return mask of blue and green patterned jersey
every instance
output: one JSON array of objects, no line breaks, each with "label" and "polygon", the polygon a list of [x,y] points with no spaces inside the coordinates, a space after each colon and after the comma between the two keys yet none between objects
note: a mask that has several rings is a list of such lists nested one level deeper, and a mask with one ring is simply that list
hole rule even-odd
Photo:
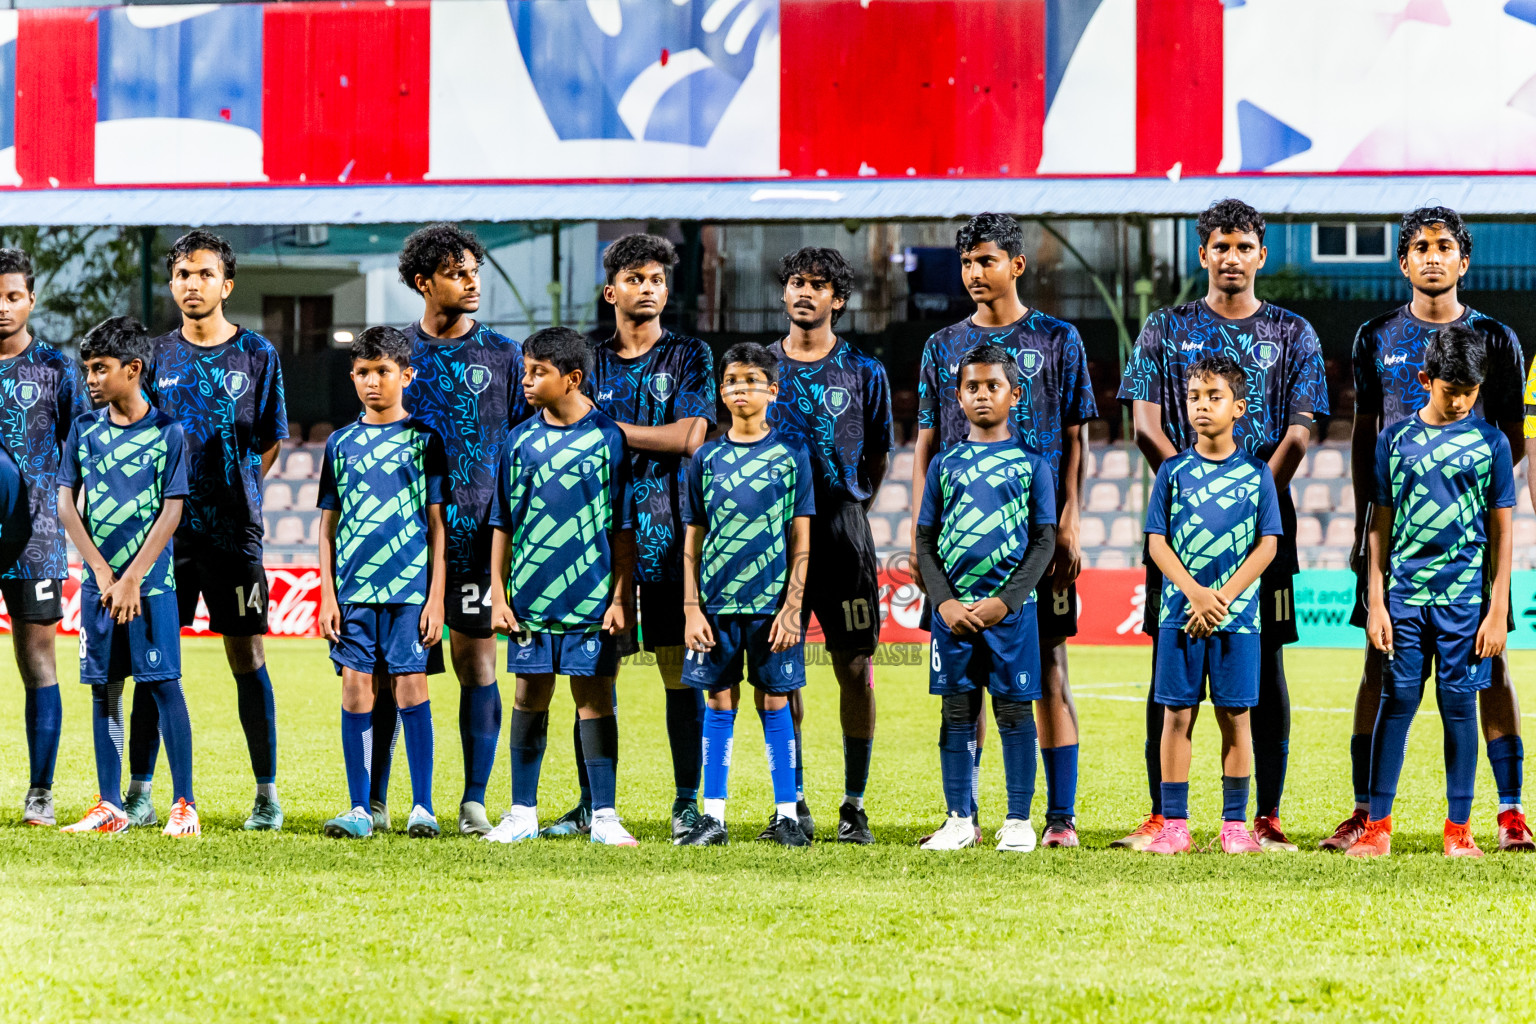
[{"label": "blue and green patterned jersey", "polygon": [[613,532],[634,529],[633,501],[622,432],[610,418],[594,408],[572,426],[553,425],[537,412],[511,433],[497,482],[498,494],[489,524],[510,534],[509,602],[522,628],[545,633],[579,633],[597,631],[609,606],[613,580]]},{"label": "blue and green patterned jersey", "polygon": [[477,321],[462,338],[444,339],[427,334],[417,321],[403,331],[414,343],[412,362],[416,376],[404,393],[405,408],[442,439],[448,460],[449,480],[444,506],[448,576],[481,579],[490,573],[490,530],[487,525],[496,495],[496,477],[511,429],[529,415],[522,393],[523,358],[520,344]]},{"label": "blue and green patterned jersey", "polygon": [[76,362],[48,344],[33,339],[21,353],[9,359],[0,359],[0,441],[20,468],[23,490],[21,501],[27,521],[22,527],[25,534],[20,552],[5,552],[6,560],[0,562],[0,579],[62,579],[69,573],[65,539],[58,520],[57,499],[62,448],[75,419],[91,409]]},{"label": "blue and green patterned jersey", "polygon": [[[1048,462],[1041,455],[1012,438],[994,442],[960,441],[930,461],[918,526],[939,526],[937,553],[956,598],[966,604],[997,595],[1026,555],[1031,527],[1056,524],[1056,507],[1053,475]],[[1024,604],[1035,600],[1031,591]]]},{"label": "blue and green patterned jersey", "polygon": [[[109,406],[77,418],[66,442],[58,485],[84,492],[83,520],[92,541],[116,574],[120,574],[140,551],[166,499],[188,497],[186,444],[182,425],[168,414],[153,407],[136,422],[122,427],[111,422]],[[172,542],[168,542],[140,583],[142,597],[174,593]]]},{"label": "blue and green patterned jersey", "polygon": [[1066,428],[1098,416],[1084,345],[1075,326],[1032,308],[1017,322],[998,328],[977,327],[970,318],[934,333],[923,346],[918,387],[918,428],[936,430],[938,452],[967,438],[971,427],[959,403],[957,390],[960,359],[982,344],[1002,347],[1017,361],[1022,398],[1013,408],[1012,428],[1023,443],[1043,454],[1052,467],[1058,494],[1060,466]]},{"label": "blue and green patterned jersey", "polygon": [[178,537],[225,554],[239,554],[246,562],[260,562],[263,535],[261,455],[289,435],[281,366],[275,348],[261,335],[240,327],[228,342],[205,347],[188,342],[179,328],[154,340],[153,370],[145,376],[150,402],[182,423],[187,446],[189,492]]},{"label": "blue and green patterned jersey", "polygon": [[1376,447],[1376,506],[1393,509],[1392,544],[1387,590],[1388,606],[1448,605],[1482,601],[1488,516],[1491,509],[1512,507],[1517,503],[1509,444],[1498,429],[1475,414],[1443,426],[1431,426],[1417,413],[1382,431]]},{"label": "blue and green patterned jersey", "polygon": [[[711,351],[703,341],[666,331],[650,349],[636,358],[621,358],[614,350],[612,340],[593,346],[594,370],[587,390],[600,410],[615,421],[642,426],[663,426],[694,417],[705,419],[712,428],[716,421],[716,388]],[[674,582],[681,579],[681,511],[684,503],[683,480],[688,462],[686,457],[630,448],[627,455],[636,511],[637,579],[642,582]]]},{"label": "blue and green patterned jersey", "polygon": [[700,568],[700,595],[705,611],[712,614],[769,615],[781,604],[788,576],[787,547],[788,531],[794,518],[814,515],[814,485],[809,457],[803,446],[771,429],[761,440],[747,443],[732,441],[728,434],[701,447],[694,455],[689,472],[687,504],[683,511],[683,523],[706,529]]},{"label": "blue and green patterned jersey", "polygon": [[319,487],[318,508],[339,512],[335,538],[335,573],[338,602],[350,604],[424,604],[429,582],[428,506],[445,503],[447,464],[441,439],[421,422],[410,418],[386,424],[371,424],[360,419],[329,436]]},{"label": "blue and green patterned jersey", "polygon": [[[1212,589],[1220,588],[1238,571],[1262,536],[1280,536],[1283,532],[1277,489],[1267,464],[1240,447],[1220,462],[1203,456],[1191,447],[1160,465],[1148,502],[1145,530],[1149,534],[1163,535],[1180,563],[1199,585]],[[1236,633],[1259,633],[1258,606],[1259,580],[1255,580],[1232,604],[1217,630]],[[1188,616],[1187,598],[1177,586],[1164,579],[1159,628],[1183,628]]]}]

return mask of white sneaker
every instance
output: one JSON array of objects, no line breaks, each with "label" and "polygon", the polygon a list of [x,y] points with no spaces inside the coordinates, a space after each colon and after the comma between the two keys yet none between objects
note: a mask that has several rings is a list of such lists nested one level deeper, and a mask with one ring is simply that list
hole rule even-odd
[{"label": "white sneaker", "polygon": [[1031,852],[1036,849],[1037,837],[1030,820],[1009,818],[998,832],[996,850],[1007,852]]},{"label": "white sneaker", "polygon": [[536,808],[514,806],[504,814],[499,823],[488,833],[483,836],[484,840],[497,843],[508,844],[534,838],[538,835],[538,824]]},{"label": "white sneaker", "polygon": [[975,831],[972,819],[968,816],[950,815],[943,824],[920,848],[929,851],[951,851],[972,847],[975,843]]},{"label": "white sneaker", "polygon": [[615,813],[594,814],[590,830],[590,842],[612,846],[635,847],[639,842],[625,829],[620,818]]}]

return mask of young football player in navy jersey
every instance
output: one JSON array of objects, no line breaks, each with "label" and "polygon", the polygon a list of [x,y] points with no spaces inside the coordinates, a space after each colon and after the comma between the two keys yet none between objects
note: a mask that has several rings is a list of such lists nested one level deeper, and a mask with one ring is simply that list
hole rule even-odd
[{"label": "young football player in navy jersey", "polygon": [[1052,475],[1045,459],[1031,447],[1019,444],[1011,425],[1012,407],[1022,399],[1017,354],[997,345],[980,345],[958,358],[958,398],[971,429],[930,463],[918,520],[917,563],[935,606],[932,623],[930,694],[940,696],[944,723],[940,739],[940,760],[947,814],[944,824],[920,845],[927,851],[954,851],[975,844],[975,732],[987,692],[991,694],[1001,742],[1008,798],[1007,816],[997,835],[997,851],[1033,852],[1037,839],[1030,817],[1035,788],[1036,729],[1031,704],[1042,696],[1039,625],[1036,621],[1035,593],[1055,552],[1055,500]]},{"label": "young football player in navy jersey", "polygon": [[[1362,540],[1371,519],[1374,496],[1376,442],[1381,432],[1408,418],[1425,406],[1429,396],[1418,380],[1426,349],[1437,331],[1454,324],[1466,325],[1483,337],[1490,371],[1473,412],[1504,433],[1517,466],[1523,455],[1519,383],[1524,366],[1521,347],[1513,330],[1459,302],[1458,286],[1469,265],[1473,238],[1457,212],[1443,207],[1425,207],[1404,215],[1398,239],[1399,266],[1413,288],[1411,302],[1364,323],[1355,336],[1352,357],[1356,399],[1351,448],[1356,538],[1351,560],[1358,579],[1351,625],[1366,628],[1368,574]],[[1483,732],[1498,794],[1498,843],[1501,850],[1536,851],[1522,808],[1523,758],[1519,708],[1506,654],[1491,658],[1490,686],[1479,693]],[[1319,847],[1344,851],[1363,834],[1369,812],[1371,736],[1381,695],[1383,655],[1368,641],[1355,709],[1351,756],[1355,809]]]},{"label": "young football player in navy jersey", "polygon": [[788,706],[789,694],[805,686],[802,610],[814,491],[809,457],[804,448],[768,427],[766,410],[778,394],[778,362],[761,344],[745,343],[733,346],[723,356],[721,392],[731,416],[731,428],[697,452],[689,468],[685,547],[686,657],[683,679],[709,696],[703,729],[704,814],[676,843],[685,846],[724,845],[728,840],[725,807],[742,678],[751,684],[763,727],[775,808],[765,838],[784,846],[803,847],[811,843],[797,821],[793,719]]},{"label": "young football player in navy jersey", "polygon": [[[288,430],[281,365],[269,340],[226,319],[224,305],[234,287],[236,256],[226,239],[197,229],[176,240],[165,257],[172,296],[181,312],[181,327],[155,339],[152,372],[145,378],[150,401],[180,422],[186,435],[189,491],[175,549],[176,590],[183,626],[193,623],[200,595],[208,607],[210,629],[223,636],[225,653],[236,684],[238,713],[246,739],[257,792],[246,830],[280,830],[284,819],[276,788],[276,723],[272,684],[266,668],[263,639],[268,627],[268,594],[263,558],[262,486]],[[155,822],[150,790],[161,730],[154,703],[135,689],[129,746],[131,781],[125,810],[136,825]]]},{"label": "young football player in navy jersey", "polygon": [[[957,397],[958,370],[964,355],[982,345],[1000,346],[1017,360],[1022,398],[1011,409],[1012,432],[1019,441],[1043,455],[1052,471],[1057,507],[1054,558],[1041,586],[1036,607],[1041,643],[1042,697],[1034,706],[1047,785],[1046,827],[1040,841],[1047,847],[1077,846],[1075,818],[1078,748],[1077,717],[1068,681],[1067,638],[1076,634],[1076,581],[1081,565],[1079,538],[1081,484],[1086,465],[1086,438],[1082,424],[1098,415],[1082,340],[1074,326],[1023,305],[1017,283],[1025,268],[1022,227],[1011,217],[987,212],[971,219],[956,235],[962,275],[977,308],[973,316],[933,334],[925,344],[920,367],[918,430],[914,453],[913,506],[921,508],[929,461],[967,437],[970,425]],[[983,742],[985,713],[976,722],[976,757],[979,764]]]},{"label": "young football player in navy jersey", "polygon": [[[839,812],[838,841],[862,844],[873,842],[863,804],[875,728],[872,659],[880,639],[878,564],[866,512],[885,476],[892,440],[890,388],[884,365],[837,336],[833,330],[852,293],[853,271],[843,254],[832,248],[805,247],[781,258],[779,273],[790,331],[770,348],[780,363],[778,399],[768,408],[771,426],[808,448],[814,474],[817,515],[812,520],[804,618],[816,614],[839,686],[844,752],[844,796]],[[803,768],[797,772],[797,814],[806,836],[814,837],[814,822],[803,796]],[[796,751],[803,762],[799,733],[804,705],[797,691],[790,704],[797,726]]]},{"label": "young football player in navy jersey", "polygon": [[[1132,406],[1137,445],[1154,469],[1195,442],[1186,402],[1186,367],[1202,356],[1224,354],[1239,364],[1248,380],[1246,410],[1233,427],[1239,446],[1269,465],[1280,500],[1283,530],[1278,552],[1261,579],[1260,614],[1262,645],[1259,698],[1251,717],[1256,797],[1255,838],[1268,851],[1295,851],[1295,847],[1284,834],[1279,817],[1289,746],[1290,706],[1284,671],[1283,645],[1297,641],[1292,584],[1298,565],[1295,547],[1295,510],[1288,491],[1291,479],[1305,454],[1314,417],[1328,414],[1328,400],[1323,360],[1316,334],[1303,318],[1255,297],[1254,282],[1266,259],[1264,217],[1247,204],[1231,198],[1212,205],[1198,217],[1199,257],[1208,275],[1208,291],[1203,299],[1154,312],[1146,322],[1123,375],[1119,398]],[[1143,849],[1162,827],[1160,749],[1165,710],[1149,692],[1145,757],[1153,811],[1140,827],[1112,845]],[[1162,576],[1148,557],[1144,630],[1157,635]]]},{"label": "young football player in navy jersey", "polygon": [[189,494],[184,430],[174,418],[150,405],[142,392],[153,344],[142,325],[130,317],[113,317],[94,327],[80,343],[91,398],[104,406],[77,419],[66,442],[59,491],[60,518],[88,571],[80,587],[81,622],[80,681],[92,688],[94,750],[100,795],[81,820],[61,831],[76,833],[122,833],[131,825],[121,795],[123,729],[122,694],[126,676],[155,703],[171,766],[175,802],[163,834],[177,838],[201,835],[192,784],[192,745],[190,720],[181,684],[179,611],[173,569],[172,540]]},{"label": "young football player in navy jersey", "polygon": [[441,440],[405,410],[402,394],[413,384],[412,341],[394,327],[376,326],[363,331],[351,347],[352,378],[365,412],[328,439],[320,486],[321,631],[331,642],[331,657],[343,682],[342,741],[350,809],[325,823],[328,836],[364,838],[372,835],[367,749],[371,742],[375,676],[382,672],[396,698],[410,769],[414,805],[406,829],[412,838],[439,836],[432,800],[434,744],[427,676],[427,651],[441,642],[445,585],[445,542],[442,509],[446,484],[446,461]]},{"label": "young football player in navy jersey", "polygon": [[1484,337],[1467,324],[1452,324],[1435,332],[1424,353],[1418,380],[1430,397],[1423,408],[1380,433],[1374,464],[1376,479],[1369,547],[1368,638],[1387,661],[1371,743],[1369,821],[1345,855],[1366,859],[1390,853],[1393,804],[1411,725],[1433,662],[1437,701],[1444,733],[1447,813],[1443,828],[1443,853],[1448,857],[1482,857],[1469,827],[1476,777],[1477,693],[1490,685],[1490,661],[1505,653],[1515,491],[1508,441],[1498,428],[1472,412],[1489,367]]},{"label": "young football player in navy jersey", "polygon": [[58,482],[62,446],[75,419],[90,407],[75,361],[32,335],[27,324],[35,302],[33,267],[27,252],[0,248],[0,441],[22,476],[15,521],[7,527],[17,535],[0,553],[0,588],[11,623],[12,642],[19,676],[25,692],[25,724],[31,772],[22,821],[33,826],[55,825],[52,789],[62,718],[55,654],[57,624],[63,615],[63,584],[68,572],[67,554],[57,512]]},{"label": "young football player in navy jersey", "polygon": [[[701,341],[663,328],[660,319],[668,298],[668,273],[678,260],[671,242],[651,234],[629,234],[611,243],[604,253],[604,299],[615,307],[616,329],[614,336],[594,346],[594,366],[586,393],[624,432],[636,507],[638,626],[645,651],[655,654],[665,689],[667,730],[674,772],[675,794],[671,814],[674,839],[683,837],[697,823],[703,694],[683,681],[683,585],[681,512],[685,504],[683,479],[688,459],[716,422],[716,400],[710,348]],[[585,830],[590,819],[590,791],[585,778],[578,720],[573,733],[582,792],[580,804],[545,831],[550,835]],[[633,652],[633,638],[621,638],[621,655]]]},{"label": "young football player in navy jersey", "polygon": [[1202,356],[1187,367],[1187,403],[1190,422],[1198,438],[1193,446],[1161,463],[1147,503],[1146,528],[1149,554],[1164,576],[1153,678],[1154,699],[1166,709],[1160,752],[1163,825],[1145,849],[1148,853],[1175,854],[1191,851],[1188,806],[1192,731],[1208,687],[1221,735],[1222,825],[1218,841],[1223,853],[1242,854],[1262,852],[1246,825],[1252,750],[1250,709],[1258,703],[1261,642],[1256,604],[1260,597],[1260,576],[1274,556],[1282,526],[1274,480],[1267,465],[1234,442],[1232,425],[1246,410],[1247,384],[1242,368],[1227,355]]},{"label": "young football player in navy jersey", "polygon": [[622,431],[582,393],[593,355],[584,338],[569,328],[553,327],[532,334],[525,343],[523,389],[535,414],[512,433],[498,473],[491,565],[498,586],[493,596],[493,624],[508,637],[508,668],[516,674],[516,695],[510,730],[512,807],[485,839],[509,844],[538,836],[537,794],[556,674],[568,676],[578,712],[593,807],[590,842],[616,846],[637,845],[615,811],[618,728],[612,700],[618,665],[618,638],[628,626],[634,562],[633,503]]},{"label": "young football player in navy jersey", "polygon": [[[502,721],[502,700],[496,677],[496,642],[491,622],[490,515],[494,499],[496,471],[511,429],[527,415],[520,383],[523,372],[521,346],[473,318],[481,303],[480,274],[487,254],[475,235],[451,224],[434,224],[412,233],[405,241],[398,260],[400,280],[424,299],[423,316],[404,331],[413,341],[414,384],[404,393],[407,411],[442,439],[448,457],[449,481],[443,509],[447,544],[445,615],[454,670],[460,684],[459,723],[465,777],[458,822],[460,833],[484,835],[492,828],[483,806]],[[389,828],[387,793],[397,721],[395,701],[383,676],[376,679],[370,804],[377,829]],[[441,673],[441,648],[433,648],[427,673]]]}]

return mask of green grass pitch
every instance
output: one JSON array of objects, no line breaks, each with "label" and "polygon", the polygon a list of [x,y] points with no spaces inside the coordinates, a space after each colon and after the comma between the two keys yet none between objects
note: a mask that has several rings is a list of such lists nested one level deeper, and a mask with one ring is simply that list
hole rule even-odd
[{"label": "green grass pitch", "polygon": [[[1079,816],[1085,849],[1005,856],[985,847],[950,855],[920,853],[912,844],[943,817],[936,746],[937,702],[926,694],[923,654],[878,669],[879,729],[867,802],[878,846],[787,851],[751,842],[771,808],[759,727],[752,713],[741,715],[728,817],[735,842],[725,849],[677,850],[665,840],[672,779],[656,670],[629,666],[620,677],[620,812],[642,841],[638,850],[601,849],[573,839],[497,847],[449,835],[433,842],[388,835],[359,843],[324,839],[318,827],[345,802],[338,729],[339,688],[319,641],[269,641],[280,726],[280,779],[288,827],[278,836],[239,832],[253,790],[233,693],[217,640],[184,644],[204,838],[173,842],[150,830],[121,837],[74,837],[19,826],[27,760],[9,642],[0,641],[0,907],[0,1018],[22,1020],[777,1020],[1038,1020],[1527,1019],[1536,857],[1491,854],[1481,862],[1447,862],[1438,852],[1444,805],[1438,720],[1429,706],[1413,732],[1393,858],[1369,865],[1311,852],[1240,859],[1206,854],[1162,860],[1103,848],[1145,812],[1142,731],[1146,651],[1082,647],[1071,655],[1083,732]],[[1292,651],[1288,663],[1295,710],[1285,824],[1304,849],[1328,832],[1350,803],[1347,742],[1359,651]],[[827,667],[812,668],[806,733],[809,797],[821,828],[834,828],[842,773],[835,690]],[[94,794],[88,691],[74,683],[73,644],[60,642],[66,725],[55,791],[61,819],[73,821]],[[446,676],[435,689],[438,814],[453,823],[461,779],[456,689]],[[556,702],[541,798],[545,820],[563,811],[575,795],[567,692]],[[1214,721],[1197,727],[1192,803],[1197,841],[1214,837],[1220,801]],[[990,837],[1004,810],[1000,760],[992,750],[984,764],[983,822]],[[1484,760],[1473,826],[1486,850],[1493,844],[1494,794]],[[509,791],[504,738],[488,803],[493,816],[505,808]],[[398,814],[410,794],[402,749],[392,784]],[[1536,678],[1536,654],[1515,654],[1516,679]],[[164,818],[171,786],[162,757],[155,799]]]}]

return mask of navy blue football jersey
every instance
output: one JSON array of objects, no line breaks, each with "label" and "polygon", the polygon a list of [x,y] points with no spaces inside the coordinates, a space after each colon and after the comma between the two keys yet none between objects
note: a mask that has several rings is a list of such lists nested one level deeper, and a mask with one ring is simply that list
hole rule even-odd
[{"label": "navy blue football jersey", "polygon": [[511,428],[528,416],[521,386],[523,359],[521,345],[478,322],[463,338],[442,339],[426,334],[416,322],[404,331],[414,341],[413,364],[417,375],[403,395],[406,408],[442,439],[448,462],[448,489],[444,506],[447,547],[446,559],[450,577],[481,578],[489,573],[490,531],[487,525],[496,493],[496,478]]},{"label": "navy blue football jersey", "polygon": [[[1394,425],[1428,405],[1428,393],[1417,379],[1429,339],[1437,329],[1451,324],[1436,324],[1416,319],[1406,304],[1366,322],[1358,330],[1353,343],[1352,361],[1356,395],[1355,414],[1376,416],[1379,429]],[[1493,424],[1522,420],[1523,410],[1521,384],[1524,374],[1524,360],[1518,337],[1505,325],[1468,307],[1454,323],[1473,328],[1484,340],[1487,352],[1487,375],[1474,411]]]},{"label": "navy blue football jersey", "polygon": [[224,554],[238,554],[248,562],[260,563],[263,537],[261,455],[289,435],[281,366],[275,349],[265,337],[240,327],[232,339],[219,345],[201,346],[187,342],[179,328],[154,340],[154,366],[147,378],[150,401],[182,424],[187,446],[188,495],[177,538]]},{"label": "navy blue football jersey", "polygon": [[1248,395],[1246,414],[1234,424],[1234,437],[1245,452],[1268,461],[1293,422],[1310,423],[1308,418],[1327,415],[1329,407],[1324,364],[1316,334],[1308,321],[1266,301],[1254,316],[1231,320],[1217,316],[1203,299],[1154,312],[1146,321],[1123,377],[1118,397],[1123,401],[1147,401],[1161,406],[1163,429],[1177,449],[1192,448],[1197,437],[1188,419],[1185,369],[1203,355],[1224,354],[1234,359],[1246,374]]},{"label": "navy blue football jersey", "polygon": [[[182,426],[166,412],[151,408],[135,423],[120,426],[112,421],[108,406],[78,417],[66,442],[58,483],[84,493],[82,519],[93,542],[115,574],[121,574],[141,550],[167,499],[188,497],[186,446]],[[175,593],[171,543],[166,544],[140,582],[141,594],[145,598]]]},{"label": "navy blue football jersey", "polygon": [[1017,360],[1022,396],[1013,411],[1012,425],[1017,437],[1046,458],[1060,494],[1060,469],[1064,428],[1098,417],[1083,341],[1074,326],[1031,308],[1021,319],[1003,328],[976,327],[970,318],[934,333],[925,343],[920,366],[918,429],[936,429],[938,444],[935,455],[967,438],[970,426],[957,398],[959,364],[962,357],[976,347],[989,344],[1003,347]]},{"label": "navy blue football jersey", "polygon": [[[587,390],[601,412],[617,422],[645,426],[662,426],[698,416],[713,426],[716,421],[716,389],[711,352],[704,341],[666,331],[651,349],[633,360],[617,356],[611,341],[594,346],[594,372]],[[637,579],[642,582],[674,582],[681,579],[681,511],[684,505],[683,482],[688,461],[685,457],[627,448],[627,456],[636,512]]]},{"label": "navy blue football jersey", "polygon": [[35,339],[18,356],[0,360],[0,440],[19,467],[28,522],[24,544],[14,560],[0,566],[0,579],[63,579],[68,569],[65,539],[59,526],[57,507],[58,475],[63,445],[75,419],[91,408],[76,362],[53,347]]},{"label": "navy blue football jersey", "polygon": [[839,504],[867,501],[874,493],[863,469],[865,459],[888,453],[893,444],[890,389],[885,367],[839,337],[829,354],[818,361],[806,362],[786,357],[781,340],[769,347],[779,362],[779,394],[767,409],[769,424],[808,449],[814,471],[816,508],[829,513]]}]

